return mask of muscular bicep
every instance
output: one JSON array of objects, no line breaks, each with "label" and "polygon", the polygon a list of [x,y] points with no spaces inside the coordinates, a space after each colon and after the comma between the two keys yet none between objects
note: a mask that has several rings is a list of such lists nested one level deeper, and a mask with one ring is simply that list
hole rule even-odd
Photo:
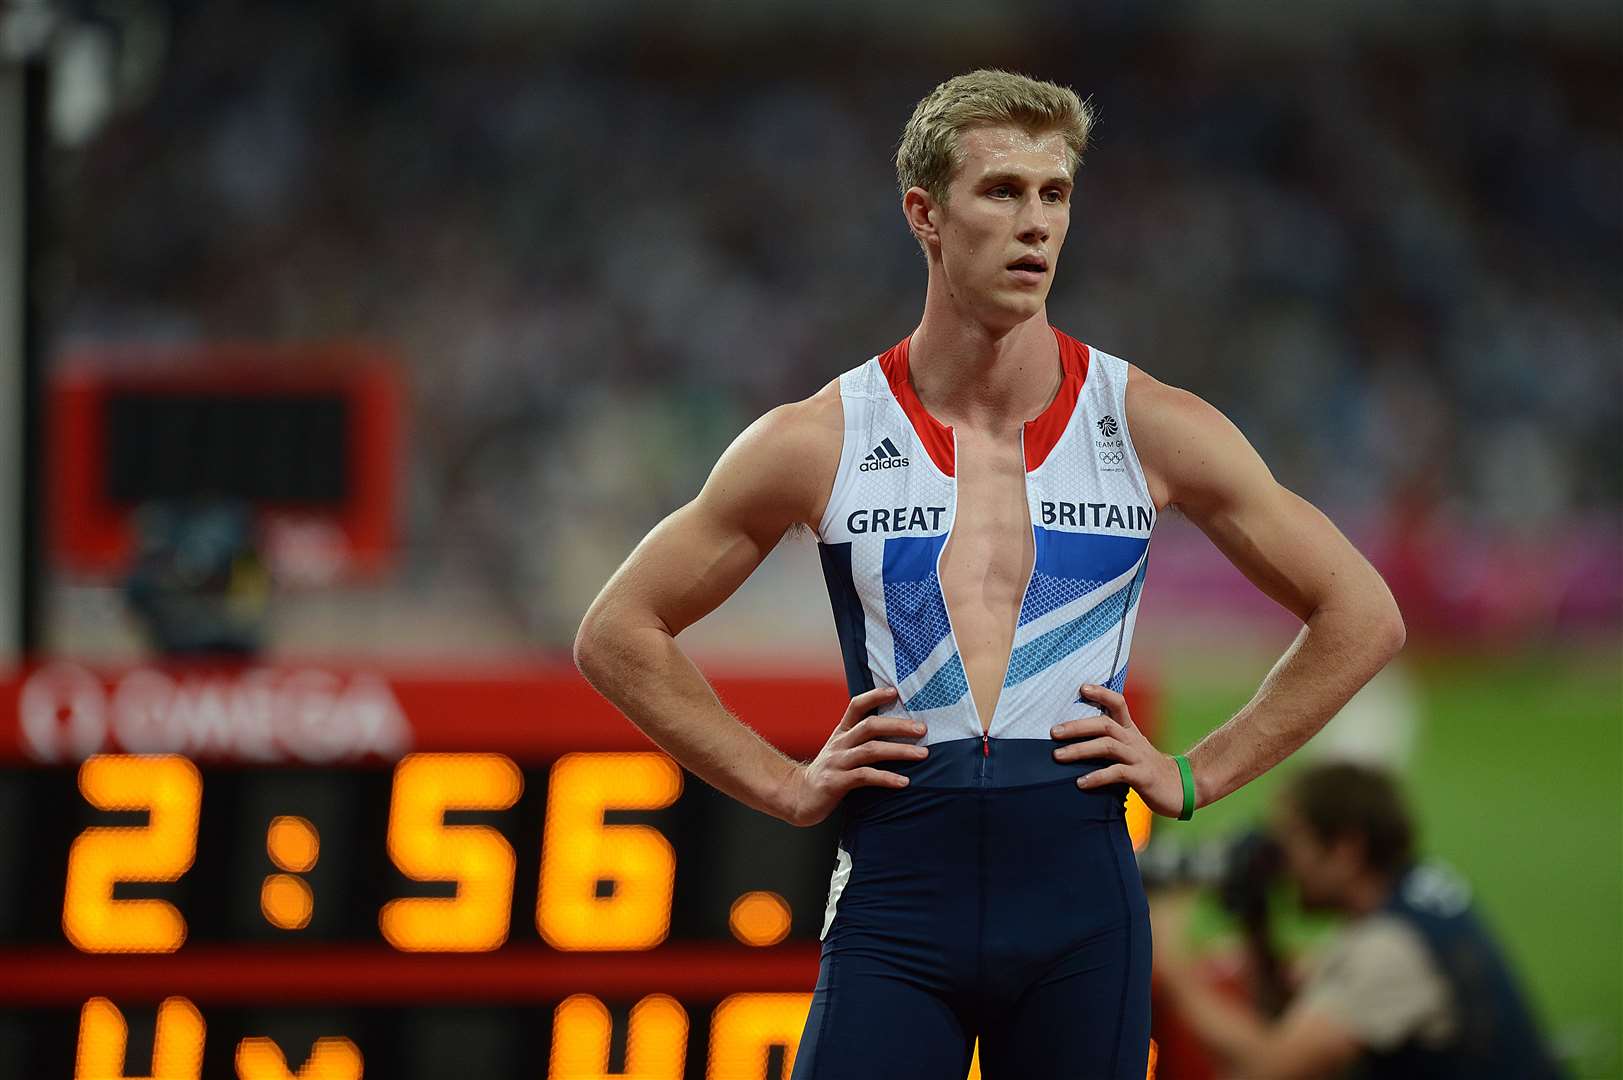
[{"label": "muscular bicep", "polygon": [[[1204,501],[1179,504],[1186,514],[1252,583],[1303,621],[1328,600],[1342,577],[1361,574],[1368,565],[1334,524],[1316,507],[1276,482],[1263,467],[1253,483],[1250,477],[1235,477]],[[1245,451],[1255,457],[1247,444]]]},{"label": "muscular bicep", "polygon": [[1326,603],[1339,588],[1357,578],[1379,583],[1379,577],[1336,526],[1313,505],[1279,484],[1250,443],[1227,417],[1197,396],[1145,377],[1129,385],[1129,420],[1138,450],[1158,500],[1175,507],[1196,524],[1240,571],[1271,598],[1304,620]]},{"label": "muscular bicep", "polygon": [[669,515],[645,537],[606,586],[594,607],[613,605],[625,616],[656,623],[673,636],[716,608],[735,592],[770,552],[792,522],[784,521],[775,532],[763,522],[757,527],[738,521],[738,516],[705,502],[702,496]]},{"label": "muscular bicep", "polygon": [[656,625],[673,636],[720,605],[746,580],[792,526],[816,521],[839,461],[839,432],[830,433],[827,405],[815,398],[770,412],[741,434],[722,456],[696,498],[667,517],[645,537],[603,589],[587,616],[587,621],[609,619],[617,625]]}]

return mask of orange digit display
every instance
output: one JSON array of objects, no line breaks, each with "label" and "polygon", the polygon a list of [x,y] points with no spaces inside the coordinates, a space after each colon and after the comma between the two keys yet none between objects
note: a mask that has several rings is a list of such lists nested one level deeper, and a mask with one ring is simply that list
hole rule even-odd
[{"label": "orange digit display", "polygon": [[522,776],[512,760],[501,754],[411,754],[401,760],[395,770],[387,833],[387,849],[394,863],[406,875],[420,881],[456,881],[455,898],[406,898],[385,903],[378,918],[383,935],[393,946],[404,951],[488,951],[498,948],[508,936],[516,858],[506,839],[493,827],[472,825],[446,826],[445,810],[504,810],[513,806],[522,791]]},{"label": "orange digit display", "polygon": [[1134,852],[1142,851],[1148,842],[1152,831],[1154,814],[1143,801],[1141,796],[1134,789],[1129,789],[1125,811],[1125,815]]},{"label": "orange digit display", "polygon": [[267,852],[274,863],[284,870],[294,873],[306,873],[314,867],[319,855],[319,835],[314,827],[308,820],[301,817],[285,815],[274,817],[267,832],[266,842]]},{"label": "orange digit display", "polygon": [[272,862],[287,872],[266,876],[261,889],[261,910],[268,923],[281,929],[298,930],[308,926],[313,914],[314,898],[311,886],[299,875],[313,869],[319,856],[319,833],[309,821],[301,817],[284,815],[273,818],[267,833],[266,848]]},{"label": "orange digit display", "polygon": [[[148,1080],[198,1080],[201,1073],[205,1035],[204,1019],[198,1009],[185,997],[171,997],[162,1002],[158,1010],[153,1045],[152,1071]],[[126,1080],[125,1065],[128,1029],[122,1013],[107,998],[95,997],[82,1007],[74,1080]]]},{"label": "orange digit display", "polygon": [[289,874],[274,874],[266,877],[261,888],[261,911],[269,924],[283,930],[299,930],[308,926],[313,915],[314,897],[311,888],[302,878]]},{"label": "orange digit display", "polygon": [[662,943],[669,931],[676,860],[672,845],[658,829],[645,825],[605,825],[604,812],[611,809],[658,809],[672,805],[682,790],[682,771],[668,756],[655,752],[617,754],[577,753],[564,756],[552,766],[543,837],[537,915],[537,927],[546,941],[557,949],[580,950],[650,949]]},{"label": "orange digit display", "polygon": [[729,926],[735,938],[745,945],[760,947],[778,944],[786,938],[791,928],[792,916],[789,906],[782,896],[770,891],[753,891],[740,896],[731,907],[729,915]]},{"label": "orange digit display", "polygon": [[78,949],[87,952],[174,952],[186,938],[186,921],[173,904],[161,899],[113,899],[116,882],[173,882],[191,867],[195,855],[202,791],[202,778],[192,762],[178,755],[105,755],[88,758],[77,773],[80,791],[90,804],[102,810],[146,810],[150,819],[145,827],[87,827],[72,843],[69,854],[62,914],[63,932]]},{"label": "orange digit display", "polygon": [[608,1010],[596,997],[578,993],[561,1002],[555,1010],[548,1080],[612,1080],[618,1076],[627,1080],[683,1080],[689,1021],[682,1006],[669,995],[655,994],[644,998],[633,1007],[629,1018],[624,1071],[611,1074],[608,1070],[610,1053],[611,1019]]},{"label": "orange digit display", "polygon": [[290,1071],[282,1051],[273,1040],[263,1037],[249,1037],[240,1041],[236,1051],[235,1064],[238,1080],[361,1080],[363,1073],[363,1060],[359,1050],[350,1039],[339,1037],[326,1037],[317,1039],[306,1061],[296,1074]]},{"label": "orange digit display", "polygon": [[765,1074],[770,1048],[775,1045],[784,1047],[784,1075],[792,1074],[795,1055],[813,998],[810,993],[744,993],[730,996],[717,1005],[712,1017],[707,1080],[757,1080]]}]

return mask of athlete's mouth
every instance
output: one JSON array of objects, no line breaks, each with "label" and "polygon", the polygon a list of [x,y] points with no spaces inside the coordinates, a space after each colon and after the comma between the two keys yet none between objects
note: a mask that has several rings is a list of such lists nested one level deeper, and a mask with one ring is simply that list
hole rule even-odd
[{"label": "athlete's mouth", "polygon": [[1009,264],[1007,270],[1019,285],[1026,288],[1035,288],[1043,283],[1047,269],[1045,260],[1035,257],[1028,257]]}]

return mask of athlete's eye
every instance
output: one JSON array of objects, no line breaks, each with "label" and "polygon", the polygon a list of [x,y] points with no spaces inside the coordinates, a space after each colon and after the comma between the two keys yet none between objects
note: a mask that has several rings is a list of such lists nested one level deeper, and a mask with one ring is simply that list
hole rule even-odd
[{"label": "athlete's eye", "polygon": [[1045,201],[1052,203],[1061,203],[1065,201],[1064,193],[1057,189],[1050,189],[1045,193]]},{"label": "athlete's eye", "polygon": [[988,194],[996,196],[1001,193],[1006,194],[1012,190],[1006,185],[1000,185],[989,190]]}]

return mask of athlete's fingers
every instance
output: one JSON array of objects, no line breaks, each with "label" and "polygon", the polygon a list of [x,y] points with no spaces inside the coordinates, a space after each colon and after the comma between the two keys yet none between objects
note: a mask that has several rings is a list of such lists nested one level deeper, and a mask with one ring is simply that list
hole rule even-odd
[{"label": "athlete's fingers", "polygon": [[1129,748],[1124,744],[1113,738],[1104,736],[1062,746],[1054,751],[1055,759],[1062,762],[1104,757],[1111,757],[1124,761]]},{"label": "athlete's fingers", "polygon": [[1117,692],[1094,684],[1083,684],[1079,692],[1083,699],[1099,707],[1118,723],[1124,726],[1133,726],[1124,696]]},{"label": "athlete's fingers", "polygon": [[1051,728],[1051,737],[1057,740],[1091,737],[1110,733],[1114,723],[1107,717],[1085,717],[1062,722]]},{"label": "athlete's fingers", "polygon": [[869,713],[895,698],[897,692],[894,687],[879,687],[851,698],[836,730],[848,730]]},{"label": "athlete's fingers", "polygon": [[1086,789],[1121,782],[1129,782],[1127,765],[1118,763],[1089,773],[1077,779],[1077,787]]},{"label": "athlete's fingers", "polygon": [[834,754],[831,759],[842,768],[853,768],[873,762],[887,760],[921,760],[929,755],[926,747],[877,739]]},{"label": "athlete's fingers", "polygon": [[903,717],[869,716],[844,733],[841,742],[848,746],[853,746],[881,736],[917,737],[925,733],[925,725],[920,722]]},{"label": "athlete's fingers", "polygon": [[909,778],[903,775],[869,767],[863,767],[844,773],[846,789],[864,786],[878,786],[896,788],[908,786]]}]

